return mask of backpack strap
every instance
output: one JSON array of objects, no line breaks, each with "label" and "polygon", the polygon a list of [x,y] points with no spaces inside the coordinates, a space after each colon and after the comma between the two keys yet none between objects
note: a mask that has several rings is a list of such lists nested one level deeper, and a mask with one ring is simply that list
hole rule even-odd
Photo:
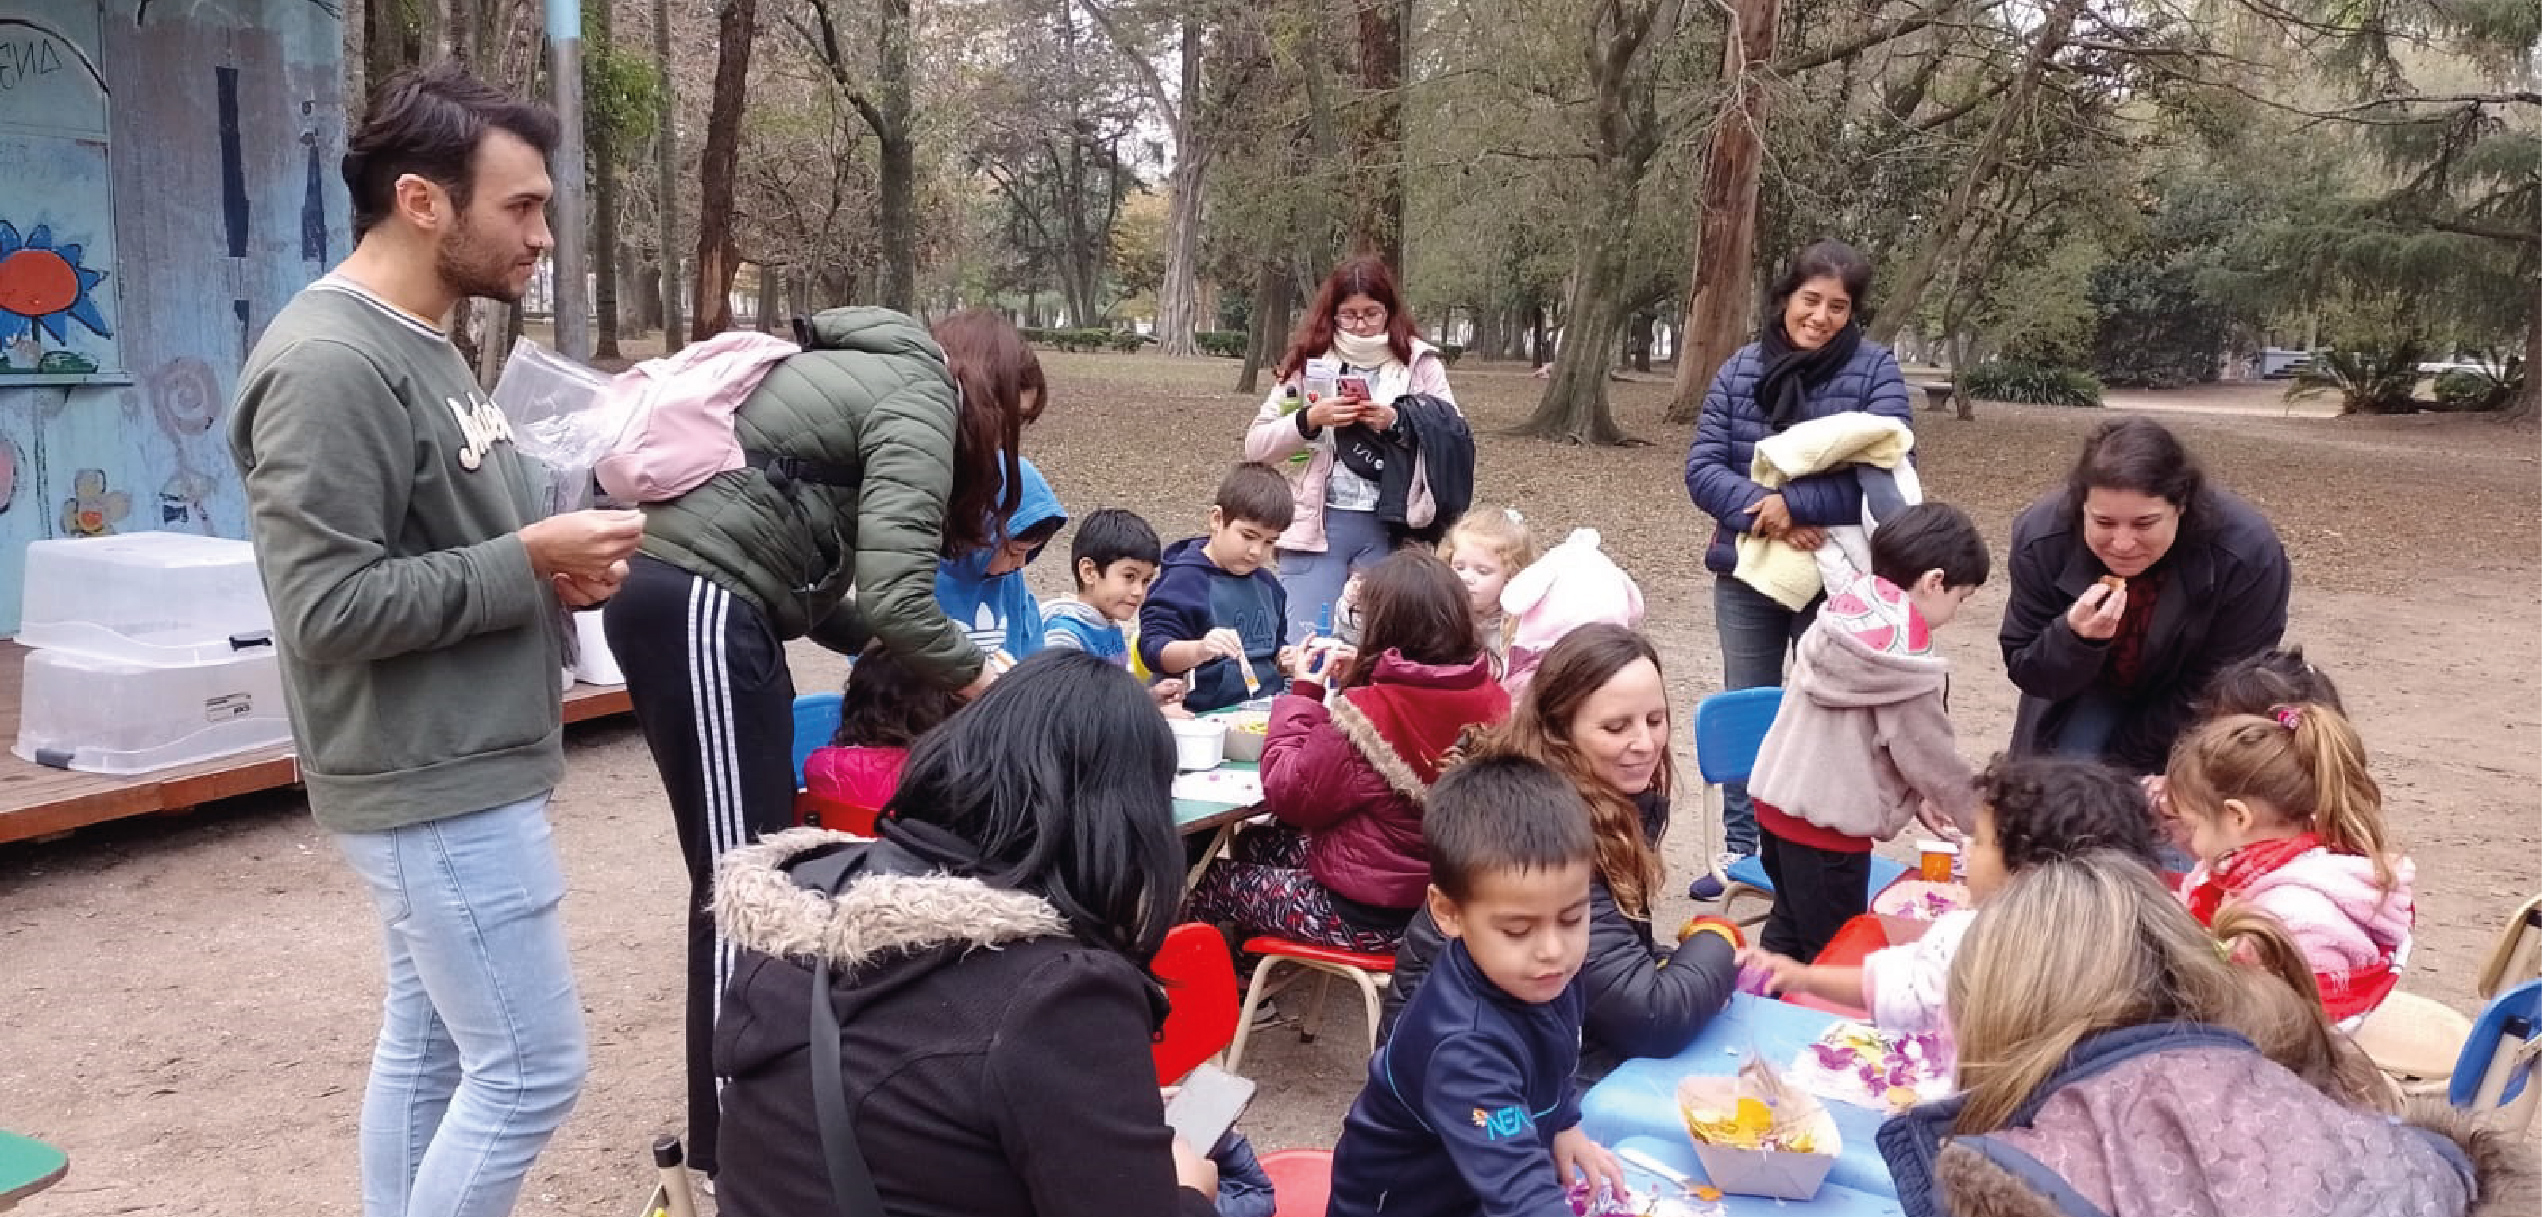
[{"label": "backpack strap", "polygon": [[807,458],[776,455],[763,452],[744,451],[745,466],[763,472],[781,490],[788,489],[787,483],[804,483],[834,487],[855,487],[862,481],[857,470],[832,463]]},{"label": "backpack strap", "polygon": [[[828,958],[816,955],[813,963],[809,1026],[810,1073],[818,1128],[837,1217],[888,1217],[866,1160],[861,1152],[846,1103],[840,1047],[841,1029],[831,997],[831,970]],[[791,874],[799,886],[817,888],[834,898],[850,873],[857,870],[858,853],[842,850],[794,868]]]}]

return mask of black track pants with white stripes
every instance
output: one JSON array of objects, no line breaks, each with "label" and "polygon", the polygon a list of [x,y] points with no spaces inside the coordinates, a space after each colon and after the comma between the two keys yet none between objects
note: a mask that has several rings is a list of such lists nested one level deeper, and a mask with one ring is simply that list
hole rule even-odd
[{"label": "black track pants with white stripes", "polygon": [[795,783],[791,759],[793,685],[780,640],[755,604],[706,579],[640,554],[603,617],[610,647],[626,678],[632,706],[668,795],[688,876],[686,1020],[689,1157],[693,1167],[711,1174],[717,1169],[718,1089],[711,1058],[716,1011],[732,968],[732,950],[715,936],[709,906],[714,865],[725,851],[791,824]]}]

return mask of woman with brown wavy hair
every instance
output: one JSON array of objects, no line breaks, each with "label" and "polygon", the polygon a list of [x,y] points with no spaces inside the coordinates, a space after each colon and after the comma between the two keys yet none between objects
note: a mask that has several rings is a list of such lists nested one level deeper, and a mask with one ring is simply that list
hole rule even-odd
[{"label": "woman with brown wavy hair", "polygon": [[[1650,919],[1663,874],[1658,848],[1667,828],[1673,772],[1669,750],[1672,723],[1658,651],[1645,636],[1621,625],[1597,624],[1577,628],[1549,651],[1507,721],[1471,749],[1478,756],[1518,756],[1541,763],[1570,780],[1589,806],[1597,845],[1591,908],[1591,944],[1579,978],[1588,994],[1581,1058],[1583,1078],[1594,1079],[1630,1056],[1672,1056],[1683,1049],[1727,1002],[1736,978],[1735,948],[1729,936],[1705,930],[1679,939],[1671,950],[1659,948]],[[1386,1030],[1422,981],[1443,940],[1425,911],[1407,931],[1386,1003]]]},{"label": "woman with brown wavy hair", "polygon": [[806,348],[780,359],[741,403],[731,422],[745,461],[668,500],[645,504],[646,538],[604,620],[611,648],[624,671],[633,710],[666,789],[688,875],[688,1105],[692,1164],[711,1175],[716,1169],[717,1087],[707,1055],[729,958],[705,912],[715,862],[724,852],[791,823],[796,777],[791,755],[793,685],[783,644],[804,636],[849,656],[878,641],[924,681],[969,699],[992,680],[980,649],[937,603],[938,560],[996,546],[1021,495],[1019,429],[1044,407],[1040,364],[1005,320],[979,311],[946,318],[932,336],[906,316],[877,308],[825,310],[801,326]]},{"label": "woman with brown wavy hair", "polygon": [[[1442,354],[1420,340],[1392,270],[1382,258],[1366,255],[1343,261],[1322,284],[1273,374],[1278,382],[1260,408],[1245,440],[1245,459],[1274,465],[1288,473],[1296,506],[1292,522],[1278,540],[1280,578],[1287,591],[1291,637],[1338,609],[1350,574],[1383,558],[1397,543],[1380,514],[1381,482],[1341,440],[1345,436],[1398,435],[1398,400],[1415,394],[1454,403]],[[1417,462],[1404,523],[1410,529],[1445,527]],[[1336,362],[1339,375],[1332,388],[1309,391],[1305,375],[1310,359]]]}]

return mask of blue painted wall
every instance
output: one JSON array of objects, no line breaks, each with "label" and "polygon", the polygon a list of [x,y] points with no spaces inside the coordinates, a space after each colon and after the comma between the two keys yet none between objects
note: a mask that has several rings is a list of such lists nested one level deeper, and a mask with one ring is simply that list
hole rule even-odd
[{"label": "blue painted wall", "polygon": [[163,529],[243,537],[245,504],[225,450],[225,419],[244,355],[275,311],[349,249],[346,200],[336,172],[344,138],[340,8],[329,0],[0,0],[0,366],[0,633],[13,632],[19,619],[24,545],[39,538]]}]

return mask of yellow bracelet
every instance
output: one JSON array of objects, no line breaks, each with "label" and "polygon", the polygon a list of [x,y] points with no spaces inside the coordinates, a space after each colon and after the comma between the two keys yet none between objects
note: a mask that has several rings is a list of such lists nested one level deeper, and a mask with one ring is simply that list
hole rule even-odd
[{"label": "yellow bracelet", "polygon": [[1716,919],[1697,917],[1689,920],[1679,931],[1679,940],[1682,944],[1698,933],[1708,933],[1716,936],[1736,950],[1741,946],[1737,936],[1731,928]]}]

